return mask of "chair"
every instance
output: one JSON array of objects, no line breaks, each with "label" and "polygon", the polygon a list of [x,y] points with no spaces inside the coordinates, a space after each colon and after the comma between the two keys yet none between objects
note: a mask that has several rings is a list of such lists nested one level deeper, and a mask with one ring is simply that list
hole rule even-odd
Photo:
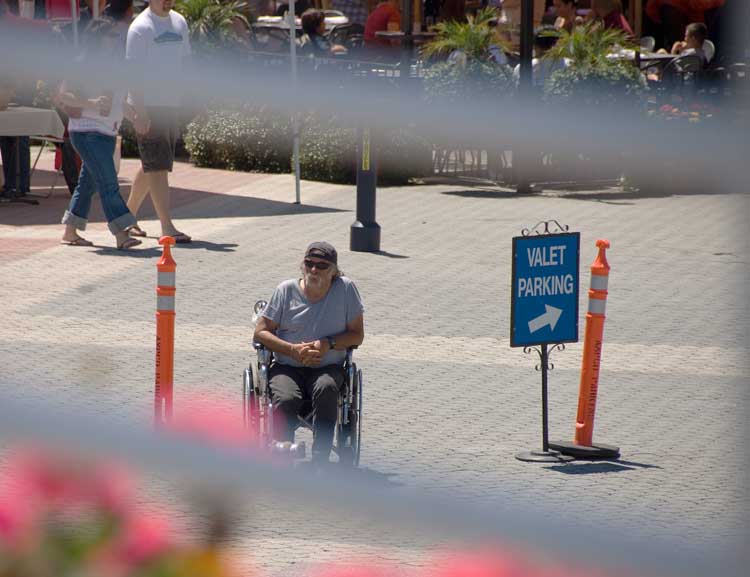
[{"label": "chair", "polygon": [[[64,20],[68,21],[72,20],[71,4],[71,0],[45,0],[45,8],[46,18],[49,20]],[[76,0],[76,20],[80,15],[80,0]]]},{"label": "chair", "polygon": [[274,26],[265,26],[257,24],[253,26],[253,33],[251,39],[254,50],[264,52],[288,52],[290,40],[288,28],[282,28]]},{"label": "chair", "polygon": [[[258,440],[259,446],[264,449],[273,449],[275,445],[273,437],[273,426],[274,414],[270,387],[269,370],[272,364],[272,352],[259,343],[253,341],[253,347],[256,352],[255,369],[252,362],[243,372],[243,420],[252,437]],[[337,419],[333,449],[342,465],[357,467],[359,465],[361,448],[362,374],[352,359],[352,349],[348,349],[343,367],[345,378],[338,400]],[[299,410],[297,426],[312,429],[312,402],[305,402]],[[267,304],[266,300],[258,300],[253,307],[256,316],[260,314]],[[293,456],[304,457],[304,448]]]},{"label": "chair", "polygon": [[701,73],[703,69],[703,61],[698,55],[692,54],[676,57],[666,65],[662,73],[662,82],[663,88],[680,92],[687,88],[696,89],[701,78]]},{"label": "chair", "polygon": [[703,42],[702,48],[706,58],[706,64],[710,63],[713,59],[715,55],[716,49],[714,44],[711,40],[707,39]]},{"label": "chair", "polygon": [[336,25],[331,30],[328,35],[329,40],[334,44],[341,44],[348,48],[357,45],[358,39],[363,41],[364,35],[364,27],[360,24],[351,22],[349,23]]},{"label": "chair", "polygon": [[653,36],[642,36],[640,40],[640,50],[643,52],[653,52],[655,47],[656,41]]}]

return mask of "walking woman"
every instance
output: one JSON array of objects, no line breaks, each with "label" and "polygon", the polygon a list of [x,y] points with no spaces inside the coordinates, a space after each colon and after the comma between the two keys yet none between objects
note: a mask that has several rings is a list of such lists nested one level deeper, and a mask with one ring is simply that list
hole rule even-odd
[{"label": "walking woman", "polygon": [[[76,246],[90,246],[94,244],[78,235],[78,230],[85,230],[93,196],[98,191],[110,231],[115,236],[117,249],[126,250],[141,244],[140,240],[130,237],[128,230],[138,225],[136,219],[128,209],[121,196],[113,157],[117,135],[123,115],[124,90],[108,90],[103,87],[94,87],[99,70],[91,70],[87,82],[87,90],[75,90],[63,83],[57,102],[67,109],[70,117],[69,130],[72,144],[83,161],[77,186],[61,222],[66,225],[62,243]],[[103,62],[102,56],[112,55],[114,63],[123,63],[122,47],[118,42],[119,34],[115,24],[108,19],[93,21],[86,32],[86,51],[83,58],[95,54],[99,56],[98,62]]]}]

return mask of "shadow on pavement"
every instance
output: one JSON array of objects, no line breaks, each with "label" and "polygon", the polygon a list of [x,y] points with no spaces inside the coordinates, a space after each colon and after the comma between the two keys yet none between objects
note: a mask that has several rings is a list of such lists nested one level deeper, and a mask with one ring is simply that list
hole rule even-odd
[{"label": "shadow on pavement", "polygon": [[[336,212],[347,212],[339,209],[310,205],[288,203],[247,196],[241,196],[181,188],[170,188],[170,204],[172,208],[172,216],[176,218],[212,218],[255,217]],[[38,198],[40,205],[28,205],[18,204],[5,206],[0,212],[0,225],[20,226],[29,225],[58,225],[70,201],[70,195],[62,180],[58,179],[57,187],[49,198]],[[34,174],[33,193],[46,193],[54,177],[54,172],[41,170],[37,170]],[[88,222],[105,222],[99,199],[94,198]],[[139,219],[154,219],[156,215],[149,197],[147,197],[137,215]],[[128,198],[130,191],[130,184],[121,183],[121,194],[124,199]]]},{"label": "shadow on pavement", "polygon": [[645,469],[661,469],[661,466],[646,463],[642,463],[617,459],[618,460],[577,462],[547,467],[547,469],[573,475],[600,473],[607,473],[634,470],[638,468]]},{"label": "shadow on pavement", "polygon": [[409,256],[405,255],[401,255],[384,251],[380,250],[382,251],[377,251],[371,254],[373,254],[389,258],[400,259],[406,259],[410,258]]},{"label": "shadow on pavement", "polygon": [[161,256],[162,250],[160,246],[143,248],[143,245],[138,246],[127,250],[120,250],[112,246],[108,246],[94,245],[95,250],[92,253],[102,256],[109,256],[133,258],[147,258],[149,259]]},{"label": "shadow on pavement", "polygon": [[464,198],[509,199],[520,197],[516,192],[512,191],[493,189],[477,188],[475,189],[470,189],[450,191],[446,191],[441,194],[456,196]]},{"label": "shadow on pavement", "polygon": [[367,468],[353,468],[346,471],[341,475],[357,483],[361,483],[373,487],[385,488],[389,487],[393,488],[403,486],[403,484],[392,479],[397,474],[393,473],[385,473]]},{"label": "shadow on pavement", "polygon": [[192,242],[179,244],[179,249],[202,249],[215,252],[234,252],[239,245],[235,243],[216,243],[200,240],[193,238]]},{"label": "shadow on pavement", "polygon": [[546,469],[572,475],[612,473],[635,470],[637,467],[626,466],[617,462],[588,462],[586,463],[581,463],[557,465],[546,467]]}]

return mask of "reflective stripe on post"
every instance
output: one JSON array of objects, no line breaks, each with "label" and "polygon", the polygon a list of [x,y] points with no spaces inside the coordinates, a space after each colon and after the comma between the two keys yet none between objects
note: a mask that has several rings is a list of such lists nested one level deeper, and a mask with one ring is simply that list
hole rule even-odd
[{"label": "reflective stripe on post", "polygon": [[174,237],[164,236],[159,239],[159,243],[163,246],[163,254],[157,265],[157,277],[156,344],[155,379],[154,421],[157,428],[172,417],[173,387],[174,346],[175,292],[176,264],[171,255],[171,245],[175,244]]},{"label": "reflective stripe on post", "polygon": [[575,443],[587,447],[592,446],[593,431],[598,385],[607,294],[608,278],[610,269],[605,252],[610,246],[609,241],[600,239],[596,242],[599,252],[594,262],[591,266],[591,287],[589,291],[589,303],[586,321],[583,355],[580,384],[578,409],[575,430]]}]

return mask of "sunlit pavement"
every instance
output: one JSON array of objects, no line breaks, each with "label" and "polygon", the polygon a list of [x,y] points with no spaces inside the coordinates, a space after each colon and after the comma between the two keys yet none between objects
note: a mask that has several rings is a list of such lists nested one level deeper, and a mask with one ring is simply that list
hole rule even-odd
[{"label": "sunlit pavement", "polygon": [[[487,506],[507,501],[542,508],[553,518],[589,526],[614,526],[652,542],[667,538],[676,550],[699,546],[737,556],[747,521],[748,292],[747,194],[642,195],[606,190],[574,195],[562,191],[519,197],[498,188],[457,185],[427,185],[379,189],[377,209],[383,237],[381,254],[353,253],[347,249],[355,208],[355,187],[302,182],[302,205],[294,205],[293,177],[206,170],[179,163],[172,177],[176,224],[196,241],[176,248],[177,294],[175,404],[190,393],[203,392],[235,402],[240,417],[241,371],[250,358],[252,304],[296,272],[305,246],[312,240],[327,239],[339,249],[341,268],[358,283],[366,308],[366,340],[356,356],[366,375],[361,479],[396,492],[413,488],[447,492],[459,501]],[[60,176],[55,192],[38,206],[0,205],[0,383],[29,398],[49,399],[150,426],[153,398],[155,275],[158,223],[146,204],[140,223],[150,236],[138,250],[119,252],[96,206],[86,236],[97,245],[91,248],[62,246],[60,219],[70,197]],[[583,335],[588,270],[598,237],[611,241],[609,295],[594,440],[620,446],[622,460],[603,463],[539,464],[516,461],[515,453],[541,447],[540,375],[534,369],[537,357],[509,347],[511,240],[521,229],[552,218],[581,232],[580,339]],[[319,511],[274,496],[260,498],[243,515],[232,545],[242,565],[257,566],[274,575],[295,575],[311,563],[363,555],[376,560],[420,566],[432,547],[449,541],[449,534],[426,527],[384,527],[344,511]],[[550,378],[550,439],[572,439],[577,404],[581,343],[553,354]],[[149,480],[149,495],[169,496],[184,523],[193,525],[178,482]],[[34,192],[44,193],[52,178],[52,156],[43,155]],[[125,159],[120,173],[125,195],[138,162]]]}]

